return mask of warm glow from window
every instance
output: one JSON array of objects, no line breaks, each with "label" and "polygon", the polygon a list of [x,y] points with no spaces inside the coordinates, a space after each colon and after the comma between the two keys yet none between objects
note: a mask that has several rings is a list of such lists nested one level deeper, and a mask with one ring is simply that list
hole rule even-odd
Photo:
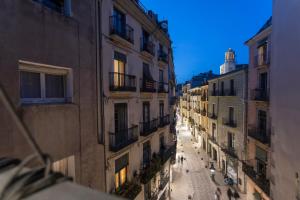
[{"label": "warm glow from window", "polygon": [[122,168],[119,172],[115,173],[115,185],[116,189],[123,185],[127,180],[127,167],[123,167],[125,168]]}]

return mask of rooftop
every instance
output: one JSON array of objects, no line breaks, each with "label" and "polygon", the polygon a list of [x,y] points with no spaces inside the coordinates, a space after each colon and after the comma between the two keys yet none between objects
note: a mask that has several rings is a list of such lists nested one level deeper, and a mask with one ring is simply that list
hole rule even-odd
[{"label": "rooftop", "polygon": [[245,42],[246,45],[247,43],[258,35],[271,26],[272,26],[272,15],[259,30],[256,34]]}]

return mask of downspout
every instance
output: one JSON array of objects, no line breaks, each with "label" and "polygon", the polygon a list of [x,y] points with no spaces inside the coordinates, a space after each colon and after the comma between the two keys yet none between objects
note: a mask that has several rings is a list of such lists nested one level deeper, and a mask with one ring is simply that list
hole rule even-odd
[{"label": "downspout", "polygon": [[96,87],[97,101],[97,124],[98,140],[98,144],[102,144],[103,145],[104,153],[104,185],[104,190],[105,192],[107,188],[106,183],[107,183],[106,178],[106,155],[105,136],[105,132],[104,115],[104,111],[103,90],[103,67],[102,46],[102,11],[101,13],[102,7],[102,0],[95,0],[96,24],[96,73],[97,83]]}]

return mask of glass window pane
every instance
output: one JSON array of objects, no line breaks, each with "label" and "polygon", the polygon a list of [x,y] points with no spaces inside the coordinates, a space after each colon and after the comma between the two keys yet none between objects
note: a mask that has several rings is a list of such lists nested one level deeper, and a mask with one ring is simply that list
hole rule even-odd
[{"label": "glass window pane", "polygon": [[120,184],[119,183],[119,173],[115,173],[115,187],[116,189],[119,188]]},{"label": "glass window pane", "polygon": [[127,169],[126,171],[127,167],[126,167],[122,169],[121,168],[120,175],[120,184],[122,185],[126,182],[127,176]]},{"label": "glass window pane", "polygon": [[64,76],[62,75],[54,75],[46,74],[45,76],[46,98],[64,98],[65,94],[64,80]]},{"label": "glass window pane", "polygon": [[20,73],[21,91],[21,98],[41,98],[41,92],[40,73],[36,73],[30,72],[21,71]]}]

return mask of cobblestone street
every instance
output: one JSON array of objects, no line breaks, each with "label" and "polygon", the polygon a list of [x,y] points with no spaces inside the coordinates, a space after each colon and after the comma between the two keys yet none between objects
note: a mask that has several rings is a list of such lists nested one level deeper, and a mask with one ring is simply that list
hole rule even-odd
[{"label": "cobblestone street", "polygon": [[[228,200],[226,193],[228,188],[223,182],[222,175],[218,172],[216,172],[216,182],[213,182],[210,177],[210,173],[209,169],[204,167],[208,164],[208,158],[206,154],[199,146],[199,145],[192,140],[192,136],[185,123],[181,124],[181,118],[179,117],[177,121],[178,138],[177,149],[177,159],[176,163],[173,167],[173,181],[171,185],[172,192],[171,193],[171,200],[188,200],[190,195],[193,200],[214,200],[214,194],[218,186],[222,190],[221,200]],[[180,157],[183,156],[184,160],[182,164],[178,162],[178,157]],[[245,199],[245,197],[240,194],[241,198],[239,200]]]}]

